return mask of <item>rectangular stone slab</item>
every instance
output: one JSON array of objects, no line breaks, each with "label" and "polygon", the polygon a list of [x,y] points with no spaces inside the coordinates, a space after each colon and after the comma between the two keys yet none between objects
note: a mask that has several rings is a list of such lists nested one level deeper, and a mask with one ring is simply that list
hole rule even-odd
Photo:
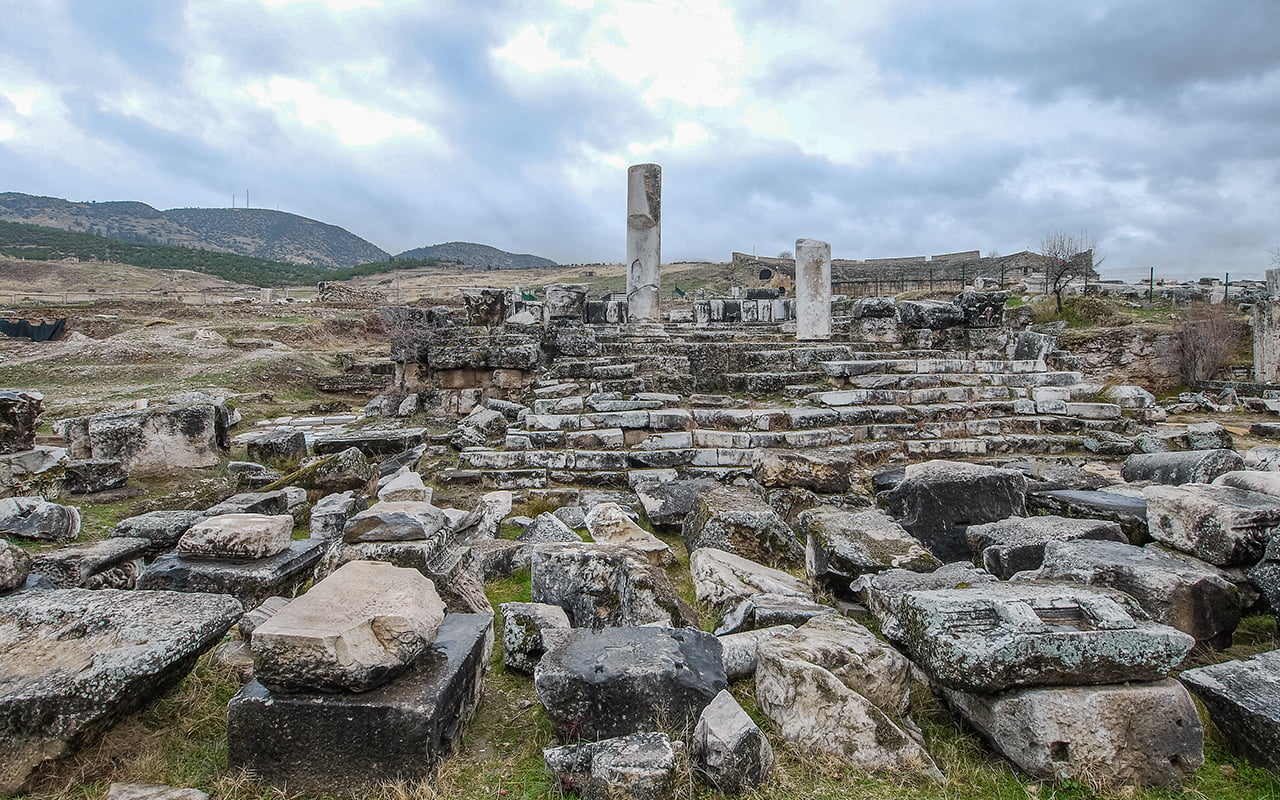
[{"label": "rectangular stone slab", "polygon": [[253,680],[230,701],[228,708],[229,768],[246,770],[264,782],[296,792],[352,796],[369,790],[381,782],[400,779],[413,780],[429,777],[442,759],[449,755],[476,710],[493,643],[491,614],[448,614],[433,645],[410,670],[388,684],[360,694],[275,694]]},{"label": "rectangular stone slab", "polygon": [[241,604],[225,595],[133,591],[68,589],[19,593],[0,598],[0,797],[15,793],[42,762],[70,753],[74,747],[165,692],[186,674],[200,654],[221,639],[242,613]]},{"label": "rectangular stone slab", "polygon": [[1213,721],[1226,738],[1230,747],[1256,764],[1280,774],[1280,650],[1273,650],[1248,659],[1232,661],[1183,672],[1179,678],[1186,687],[1202,701]]},{"label": "rectangular stone slab", "polygon": [[138,589],[168,590],[184,592],[213,592],[233,595],[251,609],[270,596],[289,596],[312,575],[312,570],[324,552],[325,543],[315,539],[294,540],[288,550],[274,556],[252,561],[227,561],[204,558],[185,558],[174,553],[163,554],[147,567],[138,579]]}]

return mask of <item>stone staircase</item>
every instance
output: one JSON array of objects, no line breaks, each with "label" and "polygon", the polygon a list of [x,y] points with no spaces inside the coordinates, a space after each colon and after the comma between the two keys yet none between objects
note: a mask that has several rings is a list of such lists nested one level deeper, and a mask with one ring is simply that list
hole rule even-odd
[{"label": "stone staircase", "polygon": [[750,473],[760,451],[826,451],[860,467],[898,460],[1028,453],[1057,453],[1081,447],[1084,436],[1134,432],[1140,423],[1115,403],[1095,402],[1100,387],[1085,383],[1080,372],[1050,369],[1043,360],[1008,359],[998,350],[975,351],[873,349],[862,344],[805,344],[780,332],[704,332],[635,341],[621,334],[602,336],[599,356],[555,359],[533,385],[530,409],[513,422],[501,447],[464,449],[449,479],[480,481],[495,488],[544,488],[554,484],[623,485],[644,477],[731,477]]}]

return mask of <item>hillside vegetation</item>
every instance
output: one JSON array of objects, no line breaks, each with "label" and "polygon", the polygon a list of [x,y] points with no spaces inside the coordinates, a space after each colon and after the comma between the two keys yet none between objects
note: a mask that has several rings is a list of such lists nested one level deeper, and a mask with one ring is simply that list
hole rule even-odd
[{"label": "hillside vegetation", "polygon": [[489,269],[526,269],[558,266],[555,261],[529,254],[514,254],[486,245],[467,242],[451,242],[408,250],[395,257],[398,259],[436,259]]}]

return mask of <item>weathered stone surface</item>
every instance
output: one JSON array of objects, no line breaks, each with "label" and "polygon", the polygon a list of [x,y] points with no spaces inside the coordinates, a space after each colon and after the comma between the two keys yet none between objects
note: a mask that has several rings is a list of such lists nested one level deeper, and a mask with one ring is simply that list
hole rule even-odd
[{"label": "weathered stone surface", "polygon": [[311,539],[293,541],[285,551],[263,559],[234,561],[209,558],[188,558],[176,553],[167,553],[158,557],[144,569],[137,582],[138,589],[217,593],[231,595],[248,607],[253,608],[269,597],[280,595],[290,596],[304,583],[312,577],[312,571],[324,551],[325,543]]},{"label": "weathered stone surface", "polygon": [[1051,542],[1045,547],[1043,566],[1027,576],[1043,580],[1066,581],[1117,589],[1133,597],[1152,619],[1193,636],[1199,644],[1217,648],[1229,647],[1233,633],[1241,618],[1241,601],[1236,587],[1220,570],[1191,556],[1177,556],[1154,545],[1143,548],[1113,541],[1081,541]]},{"label": "weathered stone surface", "polygon": [[502,413],[483,407],[477,407],[459,422],[457,427],[449,440],[458,449],[469,446],[480,446],[505,436],[508,428],[507,420]]},{"label": "weathered stone surface", "polygon": [[719,487],[698,496],[695,501],[693,512],[684,519],[682,536],[689,552],[705,547],[717,548],[763,564],[796,565],[802,563],[804,551],[791,528],[763,499],[748,490]]},{"label": "weathered stone surface", "polygon": [[289,512],[290,496],[288,491],[281,489],[272,491],[248,492],[236,494],[205,510],[205,515],[211,517],[227,514],[244,514],[281,515]]},{"label": "weathered stone surface", "polygon": [[1262,560],[1248,571],[1248,580],[1261,592],[1273,614],[1280,620],[1280,536],[1275,536],[1271,540],[1264,552]]},{"label": "weathered stone surface", "polygon": [[920,572],[932,571],[942,565],[921,543],[885,514],[876,510],[852,512],[826,506],[803,512],[798,519],[798,530],[806,539],[806,572],[812,585],[832,591],[838,596],[850,595],[850,582],[860,575],[897,568]]},{"label": "weathered stone surface", "polygon": [[721,607],[758,594],[777,594],[812,601],[813,594],[802,581],[787,573],[760,564],[716,548],[704,547],[690,553],[690,572],[698,601]]},{"label": "weathered stone surface", "polygon": [[67,753],[168,690],[190,670],[197,657],[220,639],[242,614],[240,604],[230,597],[216,595],[73,589],[16,593],[0,598],[0,689],[0,774],[0,795],[17,793],[40,764]]},{"label": "weathered stone surface", "polygon": [[459,539],[466,541],[477,541],[497,538],[501,522],[510,514],[513,503],[513,496],[510,491],[500,490],[487,493],[481,496],[474,507],[453,526]]},{"label": "weathered stone surface", "polygon": [[1212,485],[1226,486],[1252,492],[1265,494],[1275,497],[1280,497],[1280,472],[1249,470],[1241,470],[1224,473],[1212,481]]},{"label": "weathered stone surface", "polygon": [[560,606],[542,603],[507,602],[500,605],[503,621],[503,664],[506,669],[526,674],[533,674],[534,669],[546,650],[541,631],[547,628],[572,628],[567,614]]},{"label": "weathered stone surface", "polygon": [[757,664],[757,654],[759,643],[766,638],[789,634],[798,627],[790,624],[780,625],[718,636],[722,646],[722,661],[728,678],[731,683],[754,675]]},{"label": "weathered stone surface", "polygon": [[525,570],[530,566],[532,547],[526,543],[505,539],[481,539],[467,542],[465,546],[476,562],[482,574],[483,581],[487,581],[502,577],[509,577],[518,571]]},{"label": "weathered stone surface", "polygon": [[535,690],[561,740],[596,740],[641,732],[661,726],[679,729],[692,725],[705,706],[728,684],[721,661],[721,646],[714,636],[694,628],[626,627],[592,631],[585,629],[543,629],[546,651],[534,672]]},{"label": "weathered stone surface", "polygon": [[611,502],[596,503],[585,515],[584,520],[589,534],[595,542],[603,544],[613,544],[625,546],[640,552],[652,564],[663,566],[675,563],[675,558],[668,545],[630,519],[619,505]]},{"label": "weathered stone surface", "polygon": [[0,454],[16,453],[33,449],[35,445],[35,437],[43,407],[43,394],[37,391],[28,389],[0,389]]},{"label": "weathered stone surface", "polygon": [[250,460],[284,470],[296,468],[307,456],[307,445],[305,435],[301,430],[281,429],[265,434],[252,440],[247,443],[247,453]]},{"label": "weathered stone surface", "polygon": [[1243,459],[1232,450],[1216,449],[1174,452],[1141,453],[1128,456],[1121,469],[1124,480],[1129,482],[1148,481],[1159,484],[1174,485],[1193,483],[1209,483],[1223,473],[1244,469]]},{"label": "weathered stone surface", "polygon": [[755,787],[764,782],[772,770],[774,754],[766,736],[727,690],[722,690],[703,711],[695,726],[691,741],[691,760],[700,777],[719,791],[729,794],[737,794]]},{"label": "weathered stone surface", "polygon": [[[337,454],[354,447],[367,458],[378,459],[397,455],[423,444],[426,432],[423,428],[393,428],[391,429],[365,429],[355,432],[328,435],[316,439],[313,445],[314,452],[318,455]],[[336,488],[332,491],[342,490]]]},{"label": "weathered stone surface", "polygon": [[1213,422],[1187,424],[1186,432],[1189,449],[1195,451],[1201,450],[1234,449],[1234,442],[1232,436],[1221,424]]},{"label": "weathered stone surface", "polygon": [[1177,788],[1203,764],[1203,730],[1195,707],[1186,691],[1176,680],[1168,679],[1155,682],[1112,685],[1017,689],[983,696],[944,688],[943,694],[949,704],[1021,771],[1038,780],[1073,779],[1089,785]]},{"label": "weathered stone surface", "polygon": [[760,484],[767,487],[798,487],[825,493],[839,493],[851,491],[858,475],[857,471],[849,469],[848,459],[820,451],[796,451],[766,450],[757,453],[753,462],[753,475]]},{"label": "weathered stone surface", "polygon": [[971,526],[967,529],[966,536],[970,550],[980,556],[984,569],[1004,581],[1018,572],[1038,569],[1042,565],[1046,543],[1090,539],[1129,543],[1118,523],[1100,520],[1074,519],[1056,516],[1034,516],[1030,517],[1015,517],[996,522]]},{"label": "weathered stone surface", "polygon": [[361,450],[355,447],[348,447],[311,463],[285,478],[286,483],[309,490],[326,494],[348,491],[363,493],[378,476],[378,471]]},{"label": "weathered stone surface", "polygon": [[78,508],[49,502],[39,497],[0,498],[0,536],[49,541],[63,541],[75,539],[79,533],[81,522]]},{"label": "weathered stone surface", "polygon": [[680,741],[673,741],[664,733],[638,733],[597,742],[582,742],[542,750],[547,769],[561,789],[574,791],[584,800],[665,800],[676,795],[678,789],[677,772],[684,746]]},{"label": "weathered stone surface", "polygon": [[142,568],[142,559],[149,547],[149,540],[138,538],[113,538],[81,545],[75,545],[37,554],[31,558],[31,571],[38,573],[56,587],[65,589],[78,588],[97,589],[101,588],[132,589]]},{"label": "weathered stone surface", "polygon": [[1076,490],[1029,491],[1027,503],[1029,511],[1070,517],[1106,520],[1118,523],[1130,544],[1142,544],[1150,540],[1147,528],[1147,508],[1145,499],[1141,497],[1131,497],[1108,491]]},{"label": "weathered stone surface", "polygon": [[1248,658],[1185,671],[1178,678],[1205,706],[1214,723],[1223,734],[1232,750],[1260,766],[1275,772],[1280,772],[1280,650],[1274,650]]},{"label": "weathered stone surface", "polygon": [[378,502],[350,518],[344,527],[343,538],[345,542],[406,541],[428,539],[448,526],[448,519],[442,510],[427,502]]},{"label": "weathered stone surface", "polygon": [[851,587],[854,593],[880,622],[882,633],[892,641],[902,642],[904,634],[897,614],[903,598],[908,592],[941,589],[956,589],[993,582],[998,579],[981,569],[975,569],[969,562],[951,562],[930,573],[920,573],[902,569],[889,570],[876,574],[868,574],[857,579]]},{"label": "weathered stone surface", "polygon": [[151,542],[146,556],[151,557],[175,547],[183,535],[194,525],[206,517],[205,512],[193,510],[160,510],[120,520],[110,534],[110,537],[143,538]]},{"label": "weathered stone surface", "polygon": [[6,540],[0,539],[0,592],[6,592],[24,586],[30,572],[31,558],[24,550]]},{"label": "weathered stone surface", "polygon": [[582,542],[581,537],[552,512],[541,512],[524,530],[517,538],[518,541],[533,544],[540,544],[562,542]]},{"label": "weathered stone surface", "polygon": [[208,800],[209,796],[202,791],[192,788],[175,787],[159,784],[137,784],[113,783],[109,786],[107,795],[105,800]]},{"label": "weathered stone surface", "polygon": [[715,631],[717,636],[785,625],[799,626],[816,617],[836,613],[835,608],[791,594],[763,593],[728,602],[723,606]]},{"label": "weathered stone surface", "polygon": [[366,691],[384,683],[405,670],[432,643],[446,612],[432,582],[415,570],[396,567],[383,562],[354,561],[338,569],[256,628],[252,638],[256,678],[274,692],[323,691]]},{"label": "weathered stone surface", "polygon": [[392,478],[377,491],[377,499],[381,502],[418,502],[431,503],[433,492],[424,483],[420,474],[406,470]]},{"label": "weathered stone surface", "polygon": [[650,523],[658,530],[679,530],[685,518],[692,512],[697,497],[718,485],[715,481],[703,479],[701,480],[684,480],[641,482],[636,485],[635,492]]},{"label": "weathered stone surface", "polygon": [[347,544],[329,548],[316,570],[317,578],[323,578],[347,562],[361,560],[385,561],[396,566],[415,569],[433,581],[437,591],[445,602],[450,612],[493,613],[484,591],[484,576],[480,564],[469,547],[459,545],[449,536],[448,531],[442,531],[430,539],[410,541],[376,541]]},{"label": "weathered stone surface", "polygon": [[286,514],[272,515],[245,513],[232,513],[205,518],[191,526],[182,536],[177,545],[178,554],[185,557],[239,560],[261,559],[276,555],[288,549],[292,541],[293,518]]},{"label": "weathered stone surface", "polygon": [[328,494],[315,503],[311,511],[309,525],[310,533],[312,538],[330,542],[341,541],[346,523],[349,519],[368,507],[364,497],[349,490],[344,492]]},{"label": "weathered stone surface", "polygon": [[194,403],[186,405],[158,405],[135,411],[113,412],[65,420],[57,424],[68,443],[68,454],[73,459],[110,459],[122,462],[130,475],[137,477],[164,476],[178,469],[211,467],[217,464],[230,445],[226,407],[209,403]]},{"label": "weathered stone surface", "polygon": [[118,488],[126,484],[129,476],[122,462],[112,459],[80,459],[67,461],[64,466],[64,475],[63,486],[69,492],[75,494],[92,494]]},{"label": "weathered stone surface", "polygon": [[905,300],[897,303],[898,315],[906,328],[939,330],[964,324],[965,318],[964,310],[956,303],[934,300]]},{"label": "weathered stone surface", "polygon": [[531,559],[531,598],[533,602],[554,604],[564,609],[576,627],[633,626],[658,623],[679,627],[697,624],[696,614],[679,596],[665,571],[652,565],[641,555],[626,547],[583,543],[537,545]]},{"label": "weathered stone surface", "polygon": [[760,709],[773,721],[783,739],[806,751],[835,755],[861,769],[920,772],[942,777],[922,744],[899,724],[909,704],[909,664],[905,658],[854,621],[832,615],[808,621],[793,633],[764,640],[759,645],[756,675],[756,699]]},{"label": "weathered stone surface", "polygon": [[[247,642],[251,639],[253,631],[259,626],[280,611],[292,601],[287,598],[274,596],[264,600],[258,607],[247,610],[237,624],[237,630],[242,638]],[[252,668],[252,653],[250,649],[248,656]]]},{"label": "weathered stone surface", "polygon": [[1250,564],[1259,560],[1268,541],[1280,532],[1280,498],[1225,486],[1190,484],[1179,486],[1151,486],[1143,489],[1148,506],[1148,524],[1150,535],[1155,540],[1219,566]]},{"label": "weathered stone surface", "polygon": [[65,448],[38,446],[32,449],[9,454],[0,454],[0,494],[24,496],[49,494],[60,491],[64,472],[63,467],[68,458]]},{"label": "weathered stone surface", "polygon": [[[388,781],[429,779],[442,759],[450,754],[471,720],[479,700],[493,641],[491,614],[447,614],[434,643],[407,672],[392,681],[367,692],[330,694],[306,693],[293,694],[273,693],[256,680],[244,686],[228,705],[228,760],[231,770],[243,769],[269,784],[318,796],[363,796]],[[376,732],[376,735],[352,735],[358,731]]]},{"label": "weathered stone surface", "polygon": [[1149,620],[1135,601],[1122,593],[1106,589],[1025,581],[989,583],[974,588],[909,592],[902,597],[898,613],[906,647],[914,661],[944,686],[969,692],[990,693],[1021,686],[1054,685],[1083,685],[1155,680],[1165,677],[1185,656],[1194,644],[1192,637]]},{"label": "weathered stone surface", "polygon": [[1010,298],[1010,293],[1006,291],[982,291],[966,290],[956,296],[955,302],[961,308],[964,315],[964,326],[970,328],[995,328],[1001,325],[1006,301]]},{"label": "weathered stone surface", "polygon": [[969,559],[970,555],[964,531],[970,525],[992,522],[1014,516],[1026,516],[1026,478],[1019,472],[960,462],[930,461],[907,466],[903,480],[895,488],[881,494],[889,513],[898,519],[904,528],[923,543],[937,557],[946,562]]}]

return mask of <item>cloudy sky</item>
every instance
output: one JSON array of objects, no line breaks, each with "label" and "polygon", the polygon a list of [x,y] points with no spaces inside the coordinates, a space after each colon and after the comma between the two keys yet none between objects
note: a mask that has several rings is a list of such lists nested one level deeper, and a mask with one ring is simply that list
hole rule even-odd
[{"label": "cloudy sky", "polygon": [[732,249],[775,255],[803,237],[829,240],[837,258],[877,258],[973,249],[1006,253],[1035,248],[1049,230],[1086,231],[1097,240],[1107,274],[1261,275],[1280,240],[1280,5],[1276,0],[787,0],[0,0],[0,189],[84,200],[139,200],[160,208],[251,202],[343,226],[391,252],[452,240],[476,241],[568,262],[620,261],[624,254],[626,166],[653,160],[664,167],[663,260],[727,260]]}]

